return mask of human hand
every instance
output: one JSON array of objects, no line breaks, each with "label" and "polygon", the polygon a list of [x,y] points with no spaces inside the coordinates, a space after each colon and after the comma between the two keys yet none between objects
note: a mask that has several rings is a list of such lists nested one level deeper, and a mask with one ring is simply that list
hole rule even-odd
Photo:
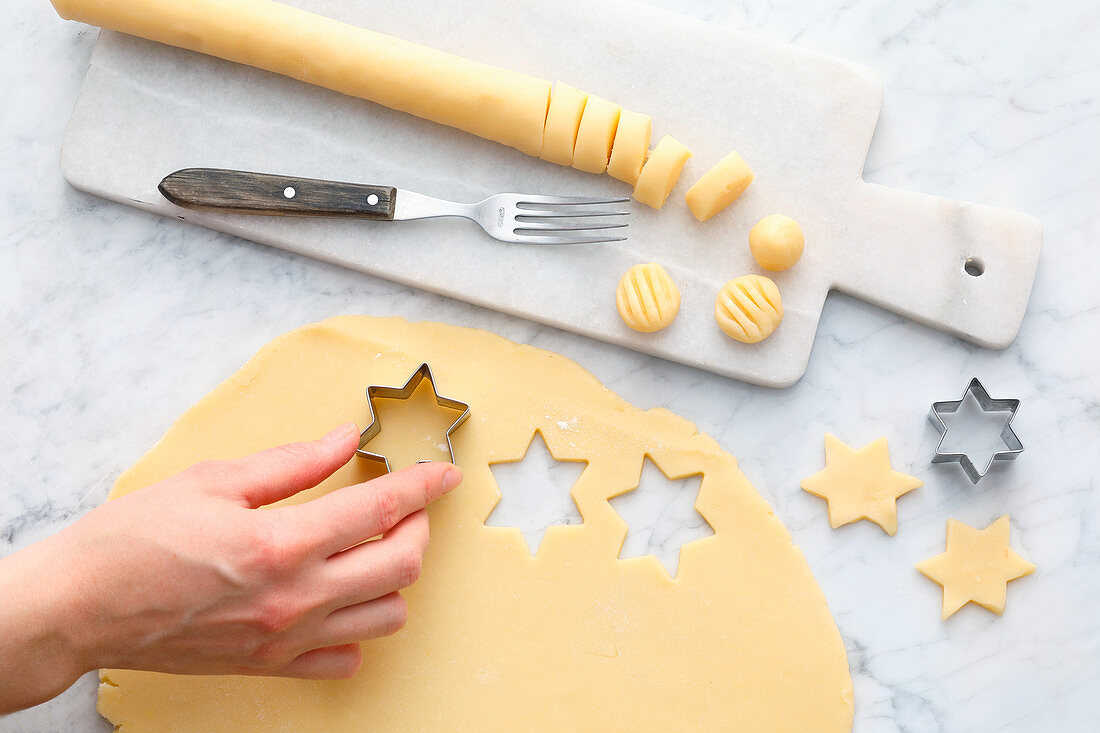
[{"label": "human hand", "polygon": [[[202,674],[261,674],[316,678],[353,676],[362,662],[358,641],[394,633],[405,623],[406,606],[398,591],[416,581],[428,540],[428,520],[424,507],[460,482],[461,471],[447,463],[427,463],[333,492],[303,504],[259,509],[318,484],[354,456],[359,431],[349,423],[317,441],[283,446],[234,460],[201,463],[165,480],[102,505],[56,535],[0,562],[0,597],[26,596],[30,602],[18,609],[0,608],[0,658],[19,662],[22,681],[39,679],[41,700],[60,692],[85,671],[105,667]],[[4,635],[29,625],[35,633],[32,642],[5,649]],[[41,701],[37,699],[14,704],[0,692],[0,712]],[[0,661],[0,681],[13,670]]]}]

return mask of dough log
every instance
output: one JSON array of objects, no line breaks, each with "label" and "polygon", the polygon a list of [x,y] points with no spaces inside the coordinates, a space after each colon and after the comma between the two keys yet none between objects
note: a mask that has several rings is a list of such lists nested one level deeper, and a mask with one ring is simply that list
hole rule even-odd
[{"label": "dough log", "polygon": [[363,99],[502,143],[534,156],[540,155],[551,86],[549,82],[350,25],[269,0],[53,0],[54,6],[60,16],[270,71]]}]

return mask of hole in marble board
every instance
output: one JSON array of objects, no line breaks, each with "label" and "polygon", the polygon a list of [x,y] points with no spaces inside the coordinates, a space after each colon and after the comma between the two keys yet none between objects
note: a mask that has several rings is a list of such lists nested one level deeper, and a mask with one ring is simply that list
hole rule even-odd
[{"label": "hole in marble board", "polygon": [[296,194],[296,190],[292,187],[287,186],[283,192],[284,197],[288,199],[292,199]]},{"label": "hole in marble board", "polygon": [[515,461],[490,464],[490,469],[501,493],[501,498],[485,520],[487,526],[519,528],[532,555],[536,554],[548,528],[552,526],[580,524],[584,521],[570,492],[587,465],[587,461],[558,461],[550,452],[540,432],[536,430],[523,456]]},{"label": "hole in marble board", "polygon": [[983,261],[979,258],[973,257],[968,257],[964,263],[964,270],[969,276],[976,277],[983,275],[985,269]]},{"label": "hole in marble board", "polygon": [[460,415],[460,411],[443,407],[438,404],[431,382],[424,378],[408,399],[382,398],[375,397],[372,402],[376,419],[381,426],[380,432],[364,446],[368,452],[386,456],[393,471],[397,471],[421,461],[451,461],[447,445],[447,431]]},{"label": "hole in marble board", "polygon": [[680,550],[683,544],[715,534],[706,520],[694,507],[703,477],[698,474],[679,479],[669,479],[652,461],[647,454],[644,460],[638,487],[608,500],[612,507],[628,525],[628,532],[619,553],[619,559],[653,554],[662,564],[673,578],[677,575]]},{"label": "hole in marble board", "polygon": [[984,411],[978,401],[971,392],[967,391],[959,408],[953,413],[941,413],[940,416],[947,428],[940,445],[941,453],[965,453],[979,470],[984,470],[991,460],[994,453],[1011,449],[1000,436],[1011,416],[1011,411],[1000,410]]}]

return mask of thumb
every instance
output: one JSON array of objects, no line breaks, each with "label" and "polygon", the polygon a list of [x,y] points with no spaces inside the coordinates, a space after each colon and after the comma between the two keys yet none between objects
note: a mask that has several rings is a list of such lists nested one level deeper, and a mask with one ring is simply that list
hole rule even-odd
[{"label": "thumb", "polygon": [[234,468],[227,492],[247,505],[254,508],[282,500],[320,483],[349,461],[358,446],[359,431],[355,423],[350,422],[336,428],[318,440],[282,445],[229,461]]}]

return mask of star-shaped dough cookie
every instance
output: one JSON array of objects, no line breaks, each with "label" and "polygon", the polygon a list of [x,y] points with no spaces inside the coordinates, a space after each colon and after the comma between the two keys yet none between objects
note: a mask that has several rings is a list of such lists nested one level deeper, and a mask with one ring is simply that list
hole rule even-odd
[{"label": "star-shaped dough cookie", "polygon": [[880,438],[857,450],[847,445],[831,434],[825,433],[826,469],[802,480],[801,487],[807,492],[827,500],[830,525],[835,528],[864,518],[879,525],[889,535],[893,536],[897,530],[896,498],[923,484],[919,479],[893,470],[890,466],[887,439]]},{"label": "star-shaped dough cookie", "polygon": [[977,529],[950,518],[947,524],[946,552],[915,565],[921,573],[943,586],[942,618],[946,619],[968,602],[973,602],[997,614],[1001,614],[1005,607],[1007,582],[1034,573],[1035,566],[1018,555],[1009,546],[1009,515],[1004,515],[984,529]]}]

